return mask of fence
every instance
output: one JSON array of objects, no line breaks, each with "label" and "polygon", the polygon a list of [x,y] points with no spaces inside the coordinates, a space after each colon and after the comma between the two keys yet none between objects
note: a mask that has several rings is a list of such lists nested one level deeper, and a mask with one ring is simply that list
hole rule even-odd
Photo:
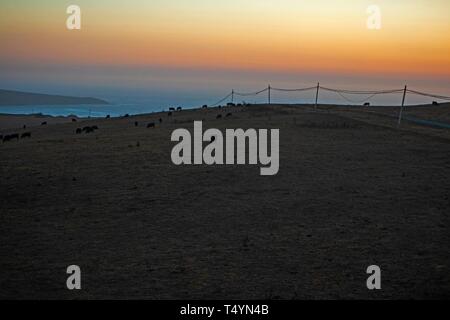
[{"label": "fence", "polygon": [[[272,104],[272,91],[279,92],[298,92],[315,91],[315,102],[314,107],[317,109],[320,94],[320,90],[336,93],[345,100],[351,103],[356,103],[360,104],[368,101],[375,96],[387,94],[398,94],[402,93],[402,100],[398,120],[398,125],[401,125],[403,110],[405,105],[406,97],[408,93],[437,99],[438,100],[450,101],[450,96],[445,96],[413,90],[409,90],[407,86],[401,89],[368,91],[370,90],[348,90],[324,87],[318,83],[316,86],[294,89],[272,87],[269,85],[265,88],[261,90],[253,92],[238,92],[233,89],[228,95],[211,106],[217,106],[231,99],[231,103],[234,103],[236,97],[241,97],[256,96],[267,92],[267,98],[268,104]],[[365,99],[356,101],[348,98],[348,95],[366,95]]]}]

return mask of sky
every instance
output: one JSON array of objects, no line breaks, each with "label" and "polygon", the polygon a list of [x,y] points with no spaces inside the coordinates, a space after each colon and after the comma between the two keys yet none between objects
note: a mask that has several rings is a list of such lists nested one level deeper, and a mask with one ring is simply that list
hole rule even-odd
[{"label": "sky", "polygon": [[[407,83],[415,88],[450,95],[450,2],[446,0],[220,0],[99,0],[95,1],[81,0],[62,1],[52,0],[3,0],[0,5],[0,88],[69,94],[92,94],[103,97],[114,95],[152,97],[161,101],[174,94],[178,100],[198,94],[201,99],[228,92],[232,88],[247,90],[257,89],[270,83],[275,86],[296,87],[320,83],[345,88],[401,88]],[[66,25],[66,9],[71,3],[81,7],[81,30],[67,30]],[[369,5],[378,5],[381,11],[381,30],[369,30],[366,24],[369,15],[366,11]]]}]

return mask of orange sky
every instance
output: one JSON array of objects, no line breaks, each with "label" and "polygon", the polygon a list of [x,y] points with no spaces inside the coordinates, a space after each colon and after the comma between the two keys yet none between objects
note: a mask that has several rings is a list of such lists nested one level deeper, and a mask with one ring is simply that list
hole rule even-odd
[{"label": "orange sky", "polygon": [[[230,0],[226,1],[186,0],[146,1],[142,0],[118,1],[77,1],[82,10],[82,31],[69,31],[65,27],[67,1],[32,1],[18,0],[2,2],[0,38],[2,45],[0,60],[5,63],[55,63],[65,65],[83,65],[166,66],[175,67],[286,71],[313,71],[391,74],[418,74],[450,76],[450,2],[439,0],[400,0],[396,1],[320,0],[310,1],[280,0]],[[382,29],[377,31],[366,29],[367,16],[366,9],[369,4],[378,4],[382,11]]]}]

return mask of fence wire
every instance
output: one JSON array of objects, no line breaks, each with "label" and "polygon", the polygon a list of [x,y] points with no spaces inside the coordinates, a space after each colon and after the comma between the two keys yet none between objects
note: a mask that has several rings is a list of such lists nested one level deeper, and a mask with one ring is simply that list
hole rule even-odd
[{"label": "fence wire", "polygon": [[427,93],[417,91],[413,90],[407,89],[407,92],[410,93],[423,96],[430,97],[442,100],[446,100],[450,101],[450,97],[446,96],[439,95]]},{"label": "fence wire", "polygon": [[[317,90],[317,94],[321,90],[336,93],[345,100],[351,103],[362,103],[367,101],[376,96],[388,94],[409,93],[426,97],[434,98],[436,99],[450,101],[450,97],[448,96],[440,95],[424,92],[408,89],[407,88],[401,89],[375,90],[352,90],[331,88],[318,85],[316,86],[292,89],[288,88],[283,88],[273,87],[269,86],[263,89],[257,91],[251,92],[238,92],[234,90],[225,97],[211,106],[217,106],[231,98],[233,101],[235,96],[244,97],[251,96],[255,96],[265,92],[269,91],[269,97],[271,91],[284,92],[302,92],[306,91]],[[348,95],[366,95],[367,97],[362,100],[355,100],[348,97]]]},{"label": "fence wire", "polygon": [[270,90],[269,87],[266,88],[259,91],[247,93],[234,92],[233,91],[234,95],[239,96],[251,96],[260,94],[269,90]]}]

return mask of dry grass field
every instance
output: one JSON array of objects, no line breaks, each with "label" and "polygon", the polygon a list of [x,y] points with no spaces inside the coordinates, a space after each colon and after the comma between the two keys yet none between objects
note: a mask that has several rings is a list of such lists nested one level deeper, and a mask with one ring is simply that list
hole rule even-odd
[{"label": "dry grass field", "polygon": [[[124,118],[50,122],[46,127],[31,117],[0,116],[0,133],[23,132],[12,128],[12,118],[20,129],[26,122],[33,137],[0,144],[0,298],[75,299],[79,298],[212,299],[357,299],[450,298],[450,130],[429,128],[405,122],[400,128],[396,128],[396,119],[374,113],[369,109],[319,107],[317,111],[305,106],[260,105],[243,108],[180,111],[169,118],[166,114],[153,114]],[[170,135],[175,128],[193,128],[193,120],[202,120],[205,128],[280,128],[280,172],[275,176],[259,176],[259,166],[176,166],[172,164]],[[66,290],[66,267],[72,264],[80,265],[82,272],[82,291]],[[366,287],[366,268],[374,263],[382,268],[382,291],[369,291]],[[448,121],[448,105],[431,109],[407,109],[406,114]],[[75,129],[86,125],[98,125],[96,133],[76,135]],[[154,128],[146,129],[147,122],[156,122],[160,117],[164,120]],[[232,117],[216,120],[216,114],[232,112]],[[395,115],[399,108],[385,108],[383,112]]]}]

